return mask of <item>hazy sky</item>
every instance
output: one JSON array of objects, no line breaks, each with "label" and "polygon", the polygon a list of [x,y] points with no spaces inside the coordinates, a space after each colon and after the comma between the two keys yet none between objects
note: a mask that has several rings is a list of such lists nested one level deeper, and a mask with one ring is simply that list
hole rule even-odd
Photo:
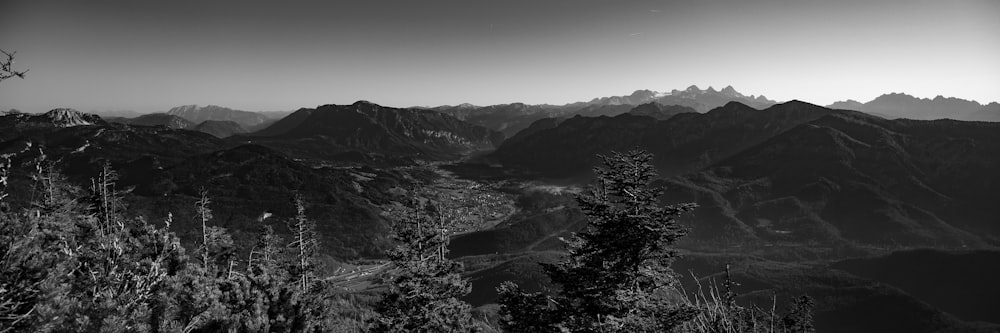
[{"label": "hazy sky", "polygon": [[746,94],[762,94],[777,100],[798,99],[819,104],[850,98],[865,101],[887,92],[905,92],[919,97],[952,96],[986,102],[1000,100],[1000,1],[922,0],[752,1],[545,1],[541,0],[361,1],[178,1],[77,1],[5,0],[0,6],[0,49],[19,52],[16,67],[30,69],[27,79],[0,81],[0,110],[15,108],[34,113],[60,107],[93,110],[163,111],[181,104],[214,104],[248,110],[288,110],[331,103],[346,104],[362,99],[393,106],[456,104],[466,102],[482,105],[515,102],[560,104],[605,96],[628,94],[637,89],[667,91],[692,85],[720,88],[729,85]]}]

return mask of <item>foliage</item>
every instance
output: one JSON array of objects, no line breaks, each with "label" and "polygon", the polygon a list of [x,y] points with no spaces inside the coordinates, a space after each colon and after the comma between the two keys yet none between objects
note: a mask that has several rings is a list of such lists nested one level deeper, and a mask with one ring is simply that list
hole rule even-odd
[{"label": "foliage", "polygon": [[680,326],[676,331],[685,332],[730,333],[756,332],[765,333],[810,333],[815,332],[812,315],[813,301],[810,297],[804,295],[794,300],[790,309],[783,315],[778,314],[776,309],[777,303],[776,297],[772,299],[772,303],[769,308],[763,309],[753,304],[748,307],[738,305],[736,300],[737,296],[733,288],[738,285],[731,277],[729,265],[726,265],[725,279],[720,287],[713,280],[708,286],[707,296],[703,288],[702,284],[698,281],[698,291],[688,296],[687,302],[699,310],[698,316]]},{"label": "foliage", "polygon": [[792,310],[784,317],[775,316],[773,307],[768,314],[756,307],[746,308],[737,305],[732,281],[728,275],[722,293],[720,288],[710,288],[711,299],[702,294],[691,299],[683,296],[677,277],[670,267],[677,255],[672,245],[687,232],[675,221],[676,217],[695,208],[694,204],[659,206],[657,199],[663,191],[649,186],[656,174],[651,164],[653,156],[643,151],[634,150],[623,154],[615,152],[610,156],[601,156],[605,167],[595,168],[597,179],[587,192],[577,197],[577,202],[589,219],[589,226],[566,241],[569,256],[555,264],[542,264],[546,274],[560,288],[555,295],[523,292],[516,284],[507,281],[498,288],[502,324],[508,330],[518,332],[657,332],[673,331],[694,332],[812,332],[811,298],[805,297],[798,300]]},{"label": "foliage", "polygon": [[[154,226],[143,219],[126,217],[123,197],[129,192],[116,189],[117,174],[106,164],[97,178],[92,179],[89,194],[69,184],[53,165],[42,159],[32,177],[39,198],[21,212],[0,212],[0,332],[209,332],[222,331],[245,332],[315,332],[336,330],[340,321],[329,311],[321,311],[322,306],[331,304],[328,291],[317,279],[309,280],[309,288],[303,288],[301,276],[311,268],[301,266],[302,251],[288,251],[262,216],[257,245],[245,263],[237,258],[231,238],[224,228],[211,225],[211,201],[207,192],[202,192],[195,206],[202,226],[202,241],[196,252],[197,259],[190,258],[170,228],[174,217],[169,213],[162,227]],[[305,221],[304,203],[299,199],[299,221]],[[0,175],[8,175],[8,164],[4,158]]]},{"label": "foliage", "polygon": [[469,305],[458,299],[470,292],[470,284],[460,276],[462,265],[445,257],[449,240],[447,226],[434,207],[430,212],[419,204],[418,208],[410,210],[397,218],[395,237],[399,244],[388,256],[394,268],[383,278],[389,289],[375,308],[377,315],[373,320],[371,332],[465,332],[474,331]]},{"label": "foliage", "polygon": [[[501,288],[502,312],[507,316],[505,324],[508,329],[527,329],[534,331],[612,332],[636,331],[643,332],[662,332],[673,328],[696,315],[697,311],[679,300],[675,288],[677,278],[669,266],[676,255],[671,245],[687,232],[673,218],[694,208],[695,204],[684,204],[662,207],[656,202],[661,191],[648,186],[655,176],[651,154],[636,150],[624,154],[615,153],[611,156],[601,156],[606,166],[594,169],[598,181],[576,199],[590,221],[587,228],[566,241],[569,253],[566,259],[554,265],[543,265],[549,278],[562,289],[545,303],[541,295],[521,293],[513,284]],[[535,322],[530,313],[543,314],[544,322]]]}]

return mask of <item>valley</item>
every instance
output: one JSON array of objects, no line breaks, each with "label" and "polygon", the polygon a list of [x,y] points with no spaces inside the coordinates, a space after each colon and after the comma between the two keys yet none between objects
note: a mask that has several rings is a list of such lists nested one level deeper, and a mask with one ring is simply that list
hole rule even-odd
[{"label": "valley", "polygon": [[[196,248],[202,233],[192,204],[204,188],[212,198],[214,215],[211,223],[229,232],[236,258],[251,256],[262,224],[271,227],[282,240],[294,236],[292,194],[304,199],[306,215],[315,221],[318,278],[341,297],[368,297],[387,291],[383,280],[401,269],[385,257],[394,246],[395,222],[415,205],[432,205],[450,241],[447,257],[461,263],[472,290],[463,299],[485,316],[496,316],[497,286],[511,280],[530,292],[554,289],[539,264],[558,262],[565,254],[565,240],[589,223],[574,198],[590,185],[598,155],[640,147],[654,153],[653,165],[660,176],[652,184],[664,189],[660,204],[697,203],[699,208],[678,218],[689,234],[676,244],[681,257],[673,266],[686,297],[698,297],[727,277],[722,273],[730,266],[739,304],[769,304],[783,311],[797,295],[808,294],[816,300],[815,319],[820,332],[874,332],[897,329],[900,321],[909,321],[908,332],[930,332],[943,330],[992,331],[1000,321],[991,311],[995,290],[984,285],[997,274],[991,270],[1000,237],[997,207],[988,199],[1000,195],[996,170],[1000,165],[1000,124],[979,122],[892,120],[800,102],[774,103],[756,108],[736,101],[746,96],[730,94],[734,99],[707,111],[698,103],[670,107],[654,103],[624,107],[613,99],[598,99],[592,104],[558,108],[488,108],[494,118],[479,118],[470,106],[444,111],[390,108],[368,102],[301,109],[256,132],[211,135],[178,117],[215,107],[112,122],[71,110],[58,110],[42,115],[13,114],[0,117],[0,151],[12,157],[14,174],[8,190],[13,208],[30,207],[32,164],[44,159],[56,160],[70,180],[84,185],[106,163],[119,172],[119,183],[129,191],[128,213],[154,221],[170,216],[170,228],[184,245]],[[262,123],[268,120],[230,110],[215,116],[198,116],[206,124],[231,116]],[[691,88],[682,94],[713,96],[704,103],[722,103],[712,91]],[[514,121],[524,121],[523,129],[505,137]],[[451,116],[461,109],[461,117],[482,123],[482,127]],[[889,308],[894,312],[872,317],[871,312]]]},{"label": "valley", "polygon": [[546,0],[470,1],[263,1],[259,0],[83,1],[6,1],[0,12],[0,333],[410,333],[1000,333],[1000,50],[1000,1]]}]

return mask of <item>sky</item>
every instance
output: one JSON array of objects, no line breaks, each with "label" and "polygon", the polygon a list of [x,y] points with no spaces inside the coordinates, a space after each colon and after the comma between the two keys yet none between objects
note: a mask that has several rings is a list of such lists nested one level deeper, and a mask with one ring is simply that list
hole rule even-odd
[{"label": "sky", "polygon": [[0,49],[17,52],[15,68],[29,70],[27,78],[0,81],[0,111],[14,108],[27,112],[42,112],[62,106],[85,111],[129,110],[157,113],[184,104],[212,104],[250,111],[275,111],[367,100],[387,106],[430,106],[465,103],[488,105],[515,102],[561,104],[629,93],[639,89],[666,91],[692,86],[720,88],[731,85],[744,94],[762,95],[781,101],[796,99],[822,105],[849,98],[865,102],[885,93],[900,92],[926,98],[942,95],[986,102],[1000,101],[1000,0],[953,0],[721,1],[461,0],[349,1],[195,0],[147,1],[3,0],[0,4]]}]

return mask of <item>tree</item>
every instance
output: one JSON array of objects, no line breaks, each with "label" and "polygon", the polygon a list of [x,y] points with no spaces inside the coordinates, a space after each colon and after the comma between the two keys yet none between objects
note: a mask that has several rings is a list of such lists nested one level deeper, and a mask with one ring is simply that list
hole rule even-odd
[{"label": "tree", "polygon": [[24,78],[28,70],[20,71],[13,69],[14,60],[16,52],[7,52],[1,49],[0,51],[6,58],[0,62],[0,81],[15,77]]},{"label": "tree", "polygon": [[[527,327],[535,331],[610,332],[666,332],[696,315],[697,311],[681,302],[675,289],[677,278],[669,266],[677,255],[672,245],[687,232],[674,218],[697,207],[692,203],[662,206],[657,202],[662,190],[649,186],[656,174],[651,163],[652,155],[640,150],[633,150],[623,154],[615,152],[610,156],[600,156],[605,166],[594,169],[598,181],[585,193],[577,196],[577,202],[589,219],[588,227],[566,240],[569,255],[561,262],[542,266],[553,282],[562,288],[544,304],[537,294],[524,294],[512,283],[501,288],[501,310],[506,316],[504,325],[509,329]],[[547,317],[550,323],[527,322],[536,317]],[[525,305],[533,308],[525,311]]]},{"label": "tree", "polygon": [[[15,331],[43,331],[47,324],[46,319],[57,317],[67,312],[60,306],[64,302],[53,302],[54,299],[64,297],[68,292],[68,287],[64,282],[74,266],[73,257],[76,247],[76,224],[73,219],[82,213],[81,207],[68,198],[76,189],[66,185],[61,176],[53,171],[52,166],[41,159],[32,178],[42,197],[32,203],[32,207],[22,212],[0,212],[0,332]],[[5,162],[0,168],[6,178],[10,166],[9,162]]]},{"label": "tree", "polygon": [[305,213],[305,204],[304,200],[300,194],[296,194],[294,201],[296,212],[291,228],[294,240],[288,245],[296,250],[296,265],[292,272],[298,282],[300,289],[304,291],[309,291],[314,286],[316,274],[316,267],[315,258],[318,247],[318,242],[314,222],[307,217]]},{"label": "tree", "polygon": [[150,319],[156,291],[162,287],[181,250],[176,237],[162,229],[153,227],[141,219],[127,219],[122,214],[121,205],[105,205],[101,203],[120,202],[122,193],[113,190],[114,172],[107,167],[103,170],[89,197],[82,195],[80,189],[69,184],[50,162],[40,159],[33,176],[37,193],[42,196],[34,200],[29,208],[20,213],[6,212],[0,215],[0,274],[0,332],[9,329],[35,332],[92,331],[96,332],[149,331],[153,323]]},{"label": "tree", "polygon": [[469,305],[459,299],[471,291],[469,283],[460,276],[462,265],[445,257],[449,240],[447,226],[439,214],[432,218],[426,208],[419,205],[397,217],[394,237],[399,245],[387,253],[393,267],[383,279],[389,289],[375,308],[377,315],[373,320],[372,332],[467,332],[474,331]]},{"label": "tree", "polygon": [[212,219],[212,212],[209,207],[211,200],[208,195],[208,191],[205,189],[200,190],[200,199],[195,204],[198,217],[201,223],[202,231],[202,241],[201,248],[202,262],[206,270],[209,266],[209,236],[210,232],[207,225],[208,221]]},{"label": "tree", "polygon": [[787,314],[782,319],[782,323],[787,332],[804,333],[811,333],[815,332],[813,313],[813,308],[815,304],[812,298],[807,295],[804,295],[797,298],[793,303]]}]

